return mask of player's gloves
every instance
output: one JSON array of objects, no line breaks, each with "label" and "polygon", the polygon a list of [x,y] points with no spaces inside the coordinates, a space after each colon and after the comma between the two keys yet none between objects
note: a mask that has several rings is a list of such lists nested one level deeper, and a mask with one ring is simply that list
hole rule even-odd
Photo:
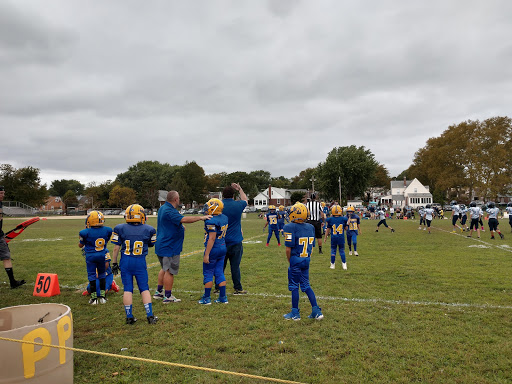
[{"label": "player's gloves", "polygon": [[120,270],[119,267],[118,263],[113,263],[112,266],[112,272],[114,276],[118,275]]}]

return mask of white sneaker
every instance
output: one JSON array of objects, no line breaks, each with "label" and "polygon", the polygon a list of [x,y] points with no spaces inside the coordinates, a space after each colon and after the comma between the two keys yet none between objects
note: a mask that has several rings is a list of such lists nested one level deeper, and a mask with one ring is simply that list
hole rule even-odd
[{"label": "white sneaker", "polygon": [[347,264],[346,263],[342,263],[342,266],[343,270],[347,270]]},{"label": "white sneaker", "polygon": [[169,296],[171,297],[165,297],[163,300],[163,302],[164,304],[173,303],[181,302],[181,299],[176,298],[174,295]]},{"label": "white sneaker", "polygon": [[357,251],[354,251],[354,255],[356,256],[360,256],[359,255]]},{"label": "white sneaker", "polygon": [[352,251],[350,249],[349,254],[350,255],[352,255]]},{"label": "white sneaker", "polygon": [[426,228],[423,228],[423,230],[426,230]]},{"label": "white sneaker", "polygon": [[335,269],[335,263],[331,263],[330,265],[330,269]]},{"label": "white sneaker", "polygon": [[419,227],[418,230],[421,230],[421,227]]}]

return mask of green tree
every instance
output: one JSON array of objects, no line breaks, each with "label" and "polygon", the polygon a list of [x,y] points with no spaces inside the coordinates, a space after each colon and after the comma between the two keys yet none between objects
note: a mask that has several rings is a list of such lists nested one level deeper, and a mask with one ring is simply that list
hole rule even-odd
[{"label": "green tree", "polygon": [[169,187],[169,190],[174,190],[178,192],[180,197],[180,202],[184,204],[191,204],[193,200],[192,196],[192,192],[190,187],[187,183],[182,177],[181,174],[178,173],[173,179]]},{"label": "green tree", "polygon": [[66,211],[70,208],[74,207],[75,209],[78,205],[78,200],[76,195],[74,191],[70,190],[67,190],[62,196],[62,200],[65,205],[65,207],[64,211]]},{"label": "green tree", "polygon": [[304,202],[305,192],[295,191],[291,194],[290,200],[291,198],[291,203],[294,204],[297,202]]},{"label": "green tree", "polygon": [[136,192],[131,188],[127,187],[123,187],[119,185],[115,185],[111,190],[108,202],[111,207],[116,207],[125,208],[132,204],[136,203]]},{"label": "green tree", "polygon": [[41,185],[41,181],[39,175],[40,170],[36,168],[29,166],[17,169],[8,164],[2,164],[0,167],[0,185],[3,185],[5,189],[5,196],[4,200],[9,200],[18,201],[33,207],[38,207],[44,204],[48,196],[48,193],[45,185]]},{"label": "green tree", "polygon": [[115,185],[120,185],[110,180],[108,180],[97,186],[95,182],[89,183],[85,191],[85,194],[91,202],[91,206],[87,208],[92,208],[92,205],[96,209],[106,208],[110,206],[108,201],[111,191]]},{"label": "green tree", "polygon": [[206,189],[206,179],[204,171],[195,161],[190,162],[186,162],[186,164],[180,168],[175,177],[179,176],[180,183],[183,182],[188,186],[188,190],[185,196],[182,197],[183,191],[177,190],[180,194],[180,199],[186,203],[192,203],[194,200],[198,203],[204,203],[206,200],[206,195],[208,191]]},{"label": "green tree", "polygon": [[291,184],[290,188],[295,189],[310,189],[312,188],[312,184],[311,180],[312,178],[315,174],[317,170],[317,168],[308,168],[298,173],[300,174],[296,176],[291,179]]},{"label": "green tree", "polygon": [[66,192],[70,190],[74,192],[76,196],[77,195],[84,195],[85,186],[77,180],[70,179],[72,180],[60,179],[62,180],[54,180],[50,186],[48,191],[51,196],[58,196],[63,197]]},{"label": "green tree", "polygon": [[318,188],[326,199],[339,199],[339,180],[341,180],[341,189],[342,199],[351,199],[357,196],[363,196],[376,172],[378,165],[372,152],[364,147],[353,146],[334,148],[328,155],[325,161],[318,166],[317,170]]},{"label": "green tree", "polygon": [[375,188],[380,188],[389,189],[390,187],[390,183],[391,179],[390,179],[388,170],[387,169],[384,165],[380,164],[378,164],[374,175],[370,181],[369,186]]}]

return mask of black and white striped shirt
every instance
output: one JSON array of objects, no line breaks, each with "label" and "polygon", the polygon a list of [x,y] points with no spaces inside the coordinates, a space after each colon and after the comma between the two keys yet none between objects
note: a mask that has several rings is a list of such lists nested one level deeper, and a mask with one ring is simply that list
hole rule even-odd
[{"label": "black and white striped shirt", "polygon": [[311,201],[306,203],[306,207],[307,207],[309,211],[309,215],[308,220],[321,221],[322,219],[322,210],[321,203],[317,201]]}]

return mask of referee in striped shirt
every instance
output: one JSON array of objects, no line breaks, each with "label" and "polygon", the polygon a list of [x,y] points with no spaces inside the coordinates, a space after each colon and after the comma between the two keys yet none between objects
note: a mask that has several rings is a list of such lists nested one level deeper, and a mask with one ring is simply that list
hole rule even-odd
[{"label": "referee in striped shirt", "polygon": [[315,236],[318,242],[319,254],[323,253],[322,250],[322,223],[325,219],[325,215],[323,212],[320,202],[316,201],[316,194],[312,193],[310,197],[311,201],[307,202],[306,205],[308,209],[308,218],[307,222],[313,225],[315,229]]}]

